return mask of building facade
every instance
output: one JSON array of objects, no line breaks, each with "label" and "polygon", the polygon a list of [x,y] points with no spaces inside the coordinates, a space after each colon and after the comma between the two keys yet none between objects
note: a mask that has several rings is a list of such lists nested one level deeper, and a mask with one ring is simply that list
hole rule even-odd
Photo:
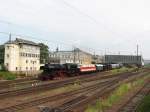
[{"label": "building facade", "polygon": [[15,72],[26,72],[39,71],[40,67],[40,46],[37,44],[31,41],[24,40],[22,39],[16,38],[16,40],[7,42],[5,45],[5,57],[4,61],[5,67],[6,67],[8,71]]},{"label": "building facade", "polygon": [[142,56],[130,55],[105,55],[104,58],[104,63],[113,63],[126,64],[130,64],[143,65],[143,61]]},{"label": "building facade", "polygon": [[93,55],[92,58],[92,63],[94,64],[98,64],[103,63],[104,60],[102,59],[104,59],[103,56],[97,55]]},{"label": "building facade", "polygon": [[92,55],[89,53],[83,51],[77,48],[71,51],[62,51],[50,52],[49,57],[49,61],[50,59],[49,63],[58,63],[62,64],[66,63],[70,63],[85,64],[91,64],[92,62]]}]

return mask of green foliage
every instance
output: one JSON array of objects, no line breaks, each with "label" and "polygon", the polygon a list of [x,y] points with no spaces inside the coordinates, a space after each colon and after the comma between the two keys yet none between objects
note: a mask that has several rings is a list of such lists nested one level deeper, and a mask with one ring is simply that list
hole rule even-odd
[{"label": "green foliage", "polygon": [[[88,106],[87,110],[84,112],[103,112],[102,107],[103,106],[101,102],[98,100],[97,99],[96,104],[95,106],[89,105]],[[98,109],[101,108],[101,110]]]},{"label": "green foliage", "polygon": [[4,54],[5,50],[4,45],[0,45],[0,64],[3,64],[4,62]]},{"label": "green foliage", "polygon": [[40,63],[44,64],[44,63],[48,61],[49,55],[49,47],[46,45],[42,43],[39,43],[40,47]]},{"label": "green foliage", "polygon": [[131,90],[131,84],[129,83],[127,84],[123,84],[115,91],[105,100],[102,101],[102,105],[105,107],[111,107],[115,102],[119,101],[119,100],[122,96],[123,95],[129,91],[130,88]]},{"label": "green foliage", "polygon": [[115,69],[111,70],[112,75],[113,74],[116,74],[126,72],[131,71],[135,68],[131,68],[123,67],[119,69]]},{"label": "green foliage", "polygon": [[[112,106],[112,105],[120,100],[123,95],[124,95],[134,88],[138,87],[144,84],[144,78],[145,80],[148,76],[145,77],[141,79],[138,79],[135,81],[131,83],[124,83],[119,86],[108,98],[104,99],[98,100],[94,106],[93,105],[89,105],[86,111],[87,112],[104,112],[104,108],[105,109]],[[148,111],[137,111],[140,112],[150,112]],[[147,105],[149,104],[145,104],[146,106],[145,108],[149,107]],[[140,108],[142,108],[141,106]],[[150,99],[149,100],[150,102]]]},{"label": "green foliage", "polygon": [[150,64],[147,64],[143,66],[146,68],[150,68]]},{"label": "green foliage", "polygon": [[0,78],[7,80],[15,80],[16,79],[16,75],[12,73],[5,71],[0,71]]},{"label": "green foliage", "polygon": [[81,85],[81,80],[78,79],[74,81],[74,85]]},{"label": "green foliage", "polygon": [[6,71],[7,70],[5,66],[3,65],[5,64],[0,64],[0,71]]},{"label": "green foliage", "polygon": [[135,112],[150,112],[150,95],[147,96],[143,99],[141,103],[137,109],[137,111]]}]

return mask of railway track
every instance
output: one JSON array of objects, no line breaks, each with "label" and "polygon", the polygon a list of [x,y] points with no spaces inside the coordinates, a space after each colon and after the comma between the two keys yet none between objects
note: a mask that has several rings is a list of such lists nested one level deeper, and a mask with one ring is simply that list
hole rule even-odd
[{"label": "railway track", "polygon": [[[82,99],[80,99],[80,96],[79,98],[80,100],[78,100],[74,99],[76,100],[71,100],[66,103],[63,104],[63,105],[56,107],[56,111],[57,109],[61,111],[59,112],[82,112],[86,109],[88,104],[93,101],[94,103],[94,101],[102,96],[104,96],[104,95],[109,93],[119,86],[120,84],[116,82],[113,84],[112,84],[106,88],[105,88],[102,90],[100,90],[93,92],[93,94],[88,97],[86,97]],[[134,77],[127,81],[128,82],[136,80],[136,78]],[[118,82],[123,81],[125,77],[123,78],[122,76],[121,81],[119,78]],[[124,112],[126,112],[125,110]]]},{"label": "railway track", "polygon": [[39,99],[24,103],[17,105],[2,109],[0,109],[0,112],[15,112],[19,110],[23,110],[23,109],[38,105],[45,103],[54,101],[59,99],[66,98],[70,96],[74,98],[76,98],[76,95],[79,93],[85,94],[89,92],[90,91],[92,91],[99,88],[100,87],[104,86],[109,82],[100,82],[102,83],[95,84],[90,86],[86,88],[84,88],[84,87],[78,90],[65,93],[60,94],[58,95],[47,97]]},{"label": "railway track", "polygon": [[[0,84],[0,93],[4,92],[8,91],[6,92],[11,91],[15,91],[17,87],[18,90],[18,88],[23,89],[27,88],[32,87],[32,84],[42,85],[43,84],[48,84],[58,82],[57,80],[55,81],[50,81],[52,82],[47,81],[43,82],[45,83],[42,82],[38,80],[36,79],[38,78],[28,78],[24,79],[20,79],[9,81],[1,81]],[[96,76],[96,74],[101,74],[102,76],[106,76],[105,75],[110,73],[106,71],[104,72],[97,73],[85,74],[83,75],[70,78],[69,77],[69,80],[73,79],[73,80],[85,78],[83,77],[86,76],[86,78],[94,76]],[[63,81],[68,80],[68,78],[67,79],[63,79],[65,80]],[[46,83],[44,82],[48,82],[49,83]],[[21,86],[23,87],[18,87]]]},{"label": "railway track", "polygon": [[[0,81],[0,89],[4,87],[6,88],[11,86],[9,85],[17,84],[17,85],[27,82],[33,81],[34,79],[34,81],[39,79],[33,77],[31,78],[25,78],[13,80],[7,81]],[[108,72],[102,72],[101,71],[102,75],[104,75]],[[85,76],[89,77],[91,74],[89,76],[88,74]],[[96,73],[91,73],[94,74]],[[81,77],[83,76],[78,76]],[[75,78],[77,77],[72,77]]]},{"label": "railway track", "polygon": [[[51,81],[42,82],[38,80],[37,80],[34,78],[24,79],[20,79],[12,81],[8,81],[0,82],[0,98],[6,98],[2,96],[5,94],[11,94],[15,96],[14,92],[15,93],[17,93],[17,91],[21,91],[17,94],[16,95],[20,95],[22,93],[26,94],[25,91],[27,91],[29,93],[28,91],[31,91],[32,94],[32,90],[38,91],[36,90],[40,89],[44,88],[42,87],[45,86],[45,90],[46,90],[46,86],[51,86],[52,88],[53,90],[53,85],[55,85],[57,83],[61,83],[62,87],[63,86],[67,85],[67,83],[65,85],[65,82],[68,82],[68,84],[72,84],[73,84],[75,80],[80,80],[84,82],[86,81],[87,78],[87,81],[89,77],[90,81],[93,77],[93,80],[95,80],[94,78],[98,77],[97,76],[102,78],[103,79],[105,77],[111,77],[111,75],[109,76],[109,75],[107,76],[107,74],[109,74],[106,70],[105,72],[95,73],[83,75],[75,77],[68,78],[60,81],[61,80]],[[51,89],[51,88],[47,88],[50,89]],[[122,74],[121,72],[120,74]],[[85,81],[84,80],[85,78]],[[10,96],[11,98],[11,95]]]},{"label": "railway track", "polygon": [[14,87],[16,85],[23,85],[24,84],[33,82],[33,83],[38,81],[37,78],[22,78],[24,79],[20,79],[8,81],[1,81],[0,84],[0,91],[3,90]]},{"label": "railway track", "polygon": [[[61,87],[71,84],[75,84],[73,83],[77,80],[80,80],[82,83],[92,81],[106,79],[114,77],[120,77],[118,76],[123,75],[126,73],[123,73],[119,75],[113,75],[103,76],[102,74],[98,74],[97,76],[97,74],[82,76],[76,77],[69,79],[61,81],[57,81],[52,83],[50,82],[51,83],[46,83],[32,87],[25,88],[17,90],[5,91],[0,92],[0,98],[2,99],[11,97],[16,96],[22,95],[29,94],[37,93],[42,91],[43,92],[51,89],[55,89]],[[134,72],[133,74],[135,74]]]},{"label": "railway track", "polygon": [[136,112],[137,107],[141,104],[140,103],[144,97],[150,93],[150,79],[148,82],[144,84],[144,86],[133,95],[130,99],[131,100],[129,100],[120,107],[117,112]]},{"label": "railway track", "polygon": [[[115,84],[119,84],[118,82],[128,78],[131,76],[134,76],[135,74],[133,75],[134,74],[127,74],[125,75],[121,75],[120,77],[116,77],[116,78],[117,79],[108,81],[101,83],[103,82],[90,86],[85,88],[85,87],[78,90],[73,91],[65,93],[64,93],[54,96],[47,97],[31,101],[9,107],[8,108],[0,109],[0,112],[16,112],[16,111],[31,107],[39,105],[45,103],[54,101],[59,100],[63,98],[65,98],[72,97],[68,99],[70,100],[71,99],[73,100],[66,102],[64,106],[65,106],[65,110],[67,106],[67,108],[68,108],[67,104],[71,104],[67,102],[71,102],[73,106],[74,103],[72,102],[74,102],[87,99],[87,94],[92,93],[98,90],[100,91],[97,91],[101,93],[101,92],[106,90],[110,87],[108,86],[114,86]],[[81,95],[79,96],[75,96],[80,93]],[[137,75],[137,72],[136,74]],[[79,100],[76,100],[77,99]]]}]

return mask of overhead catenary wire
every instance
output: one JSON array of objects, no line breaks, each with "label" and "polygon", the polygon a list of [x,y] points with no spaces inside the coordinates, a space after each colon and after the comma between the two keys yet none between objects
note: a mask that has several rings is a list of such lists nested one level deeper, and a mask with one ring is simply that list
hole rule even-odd
[{"label": "overhead catenary wire", "polygon": [[[19,34],[7,32],[4,32],[0,31],[0,34],[3,34],[8,36],[8,41],[9,39],[10,33],[11,35],[11,36],[16,38],[16,36],[18,36],[24,39],[36,40],[37,41],[40,43],[44,43],[42,42],[46,43],[44,42],[51,44],[49,45],[56,44],[54,49],[53,50],[57,48],[59,46],[57,45],[62,45],[70,47],[70,51],[71,49],[74,50],[76,48],[80,48],[80,49],[93,54],[95,53],[97,56],[97,54],[101,55],[112,54],[110,51],[106,51],[106,48],[105,50],[90,48],[92,47],[82,46],[84,45],[77,46],[67,43],[63,42],[53,41],[41,38],[33,37],[35,36],[30,36]],[[119,52],[123,52],[125,51],[121,51]]]},{"label": "overhead catenary wire", "polygon": [[[85,17],[86,17],[90,20],[94,22],[98,27],[103,26],[105,30],[110,32],[114,34],[115,33],[115,35],[118,35],[118,37],[122,37],[115,32],[111,31],[110,28],[106,27],[105,25],[101,23],[93,17],[87,13],[83,11],[77,7],[73,5],[66,0],[58,0],[66,6],[74,10]],[[19,36],[27,38],[36,40],[41,41],[41,40],[45,42],[53,43],[57,43],[67,46],[65,45],[69,46],[73,46],[73,45],[68,43],[55,41],[56,42],[53,41],[45,40],[42,38],[43,39],[32,37],[34,36],[29,36],[19,35]],[[1,20],[0,20],[1,23],[3,23],[11,25],[17,25],[10,22]],[[84,47],[88,49],[92,49],[94,48]],[[95,51],[104,51],[102,50],[92,50]]]},{"label": "overhead catenary wire", "polygon": [[[95,19],[95,18],[88,14],[83,11],[82,11],[78,8],[71,4],[65,0],[58,0],[61,2],[66,6],[69,7],[77,12],[85,17],[86,17],[92,21],[97,25],[99,26],[100,23]],[[7,21],[0,20],[2,23],[3,23],[9,24],[16,25],[12,23]],[[68,43],[66,44],[65,42],[65,45],[68,45]],[[94,48],[90,48],[88,49],[92,49]],[[61,43],[62,45],[62,42],[58,42]],[[27,35],[26,37],[28,37]],[[31,36],[30,35],[30,37],[31,37]],[[44,39],[44,41],[45,41],[45,40]],[[47,41],[47,40],[46,39],[46,41]],[[64,44],[64,43],[63,42],[63,44]],[[70,46],[70,45],[69,44],[69,46]],[[72,45],[71,44],[71,46],[72,46]],[[87,48],[87,47],[86,46],[86,48]]]},{"label": "overhead catenary wire", "polygon": [[58,42],[60,46],[60,44],[67,46],[69,46],[74,49],[79,47],[80,48],[83,50],[87,51],[88,52],[92,53],[96,51],[94,48],[92,48],[85,46],[77,46],[67,43],[63,42],[53,41],[41,38],[37,38],[32,36],[29,36],[20,34],[5,32],[1,32],[0,30],[0,34],[2,34],[10,36],[11,33],[11,36],[14,36],[12,37],[16,36],[26,39],[30,39],[38,41],[39,43],[46,42],[51,43],[52,44],[57,43],[56,47],[58,47]]},{"label": "overhead catenary wire", "polygon": [[99,22],[94,18],[86,13],[82,11],[76,7],[72,5],[66,1],[64,0],[59,0],[67,6],[75,10],[75,11],[88,18],[92,21],[97,24],[99,24]]}]

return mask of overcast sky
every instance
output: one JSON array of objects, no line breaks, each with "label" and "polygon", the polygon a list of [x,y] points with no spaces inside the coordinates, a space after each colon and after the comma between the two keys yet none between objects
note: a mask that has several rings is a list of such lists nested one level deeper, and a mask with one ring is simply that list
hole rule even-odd
[{"label": "overcast sky", "polygon": [[[107,53],[118,54],[119,52],[122,54],[135,54],[136,49],[136,45],[139,44],[140,48],[140,53],[142,53],[144,58],[150,59],[150,54],[149,50],[150,42],[150,0],[0,0],[0,32],[11,32],[12,34],[16,34],[23,35],[25,39],[29,39],[33,40],[37,42],[43,42],[49,45],[50,49],[51,50],[59,46],[60,49],[72,49],[72,46],[80,47],[81,48],[94,53],[101,54]],[[0,33],[0,45],[8,40],[8,35]],[[12,36],[13,40],[16,36]]]}]

